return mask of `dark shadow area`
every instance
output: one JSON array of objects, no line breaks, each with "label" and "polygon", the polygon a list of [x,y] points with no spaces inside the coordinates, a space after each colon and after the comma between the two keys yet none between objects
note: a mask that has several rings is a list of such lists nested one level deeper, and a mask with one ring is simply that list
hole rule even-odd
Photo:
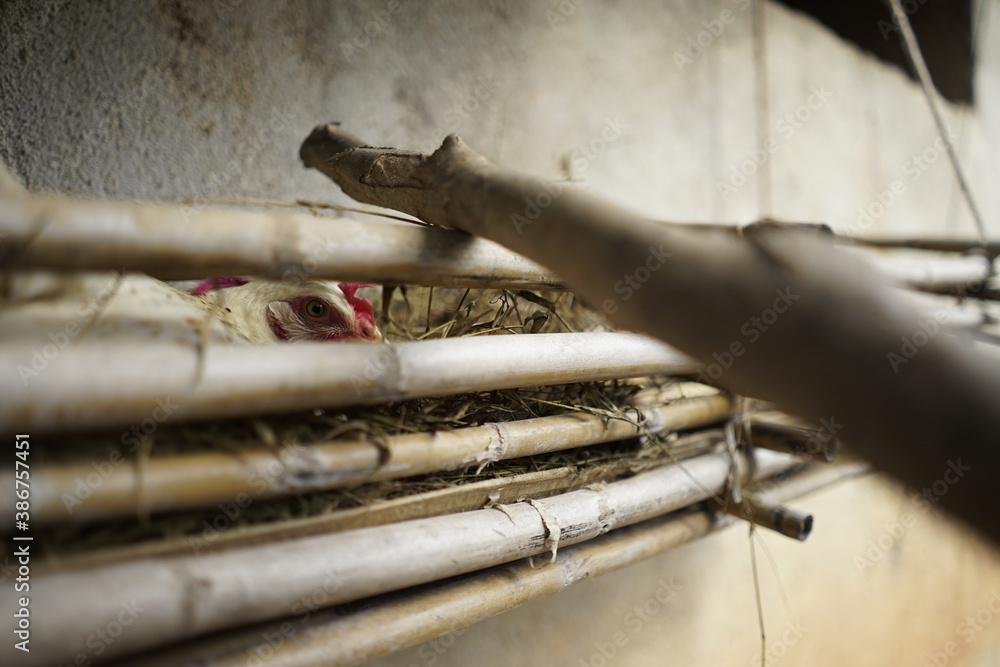
[{"label": "dark shadow area", "polygon": [[[970,103],[974,101],[973,78],[974,56],[972,46],[972,0],[905,0],[902,4],[908,15],[935,85],[944,97],[953,102]],[[835,3],[824,0],[779,0],[783,4],[811,15],[842,37],[884,61],[899,66],[913,79],[917,78],[902,45],[901,34],[887,2],[876,0],[841,0]]]}]

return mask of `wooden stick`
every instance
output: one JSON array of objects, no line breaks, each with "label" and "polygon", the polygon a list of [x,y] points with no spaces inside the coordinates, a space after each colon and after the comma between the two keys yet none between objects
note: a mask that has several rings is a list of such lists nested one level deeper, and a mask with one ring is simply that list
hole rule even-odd
[{"label": "wooden stick", "polygon": [[[109,465],[95,486],[86,481],[96,473],[93,463],[38,466],[32,474],[32,520],[35,525],[60,522],[78,523],[191,509],[231,501],[242,494],[256,500],[455,469],[624,439],[641,433],[632,422],[579,413],[505,422],[438,432],[392,436],[380,441],[329,441],[275,450],[271,448],[242,449],[237,453],[208,452],[149,458],[140,471],[123,459]],[[640,404],[648,429],[661,433],[709,424],[725,418],[731,409],[731,400],[723,394],[683,399],[664,405]],[[0,494],[14,495],[14,473],[0,474]],[[14,506],[0,508],[0,522],[14,525]],[[76,497],[81,483],[89,491],[84,499]],[[639,413],[630,409],[626,417],[639,421]]]},{"label": "wooden stick", "polygon": [[819,428],[804,423],[780,412],[772,411],[753,415],[750,420],[753,445],[794,454],[798,456],[831,463],[835,455],[838,444],[835,435],[827,428]]},{"label": "wooden stick", "polygon": [[[77,653],[87,651],[87,639],[95,628],[106,627],[121,615],[123,601],[143,609],[102,657],[120,656],[214,631],[296,613],[304,601],[322,590],[322,606],[332,605],[463,574],[589,540],[609,531],[686,507],[722,490],[732,462],[723,451],[689,459],[682,465],[663,466],[617,482],[523,503],[200,556],[141,561],[32,578],[32,614],[45,621],[33,627],[32,652],[18,664],[37,665],[71,662]],[[795,457],[765,450],[755,452],[753,471],[759,480],[800,464]],[[15,618],[5,605],[3,626],[9,634]],[[0,647],[0,659],[11,662],[12,642]]]},{"label": "wooden stick", "polygon": [[[553,564],[538,568],[523,560],[458,579],[366,601],[364,608],[350,609],[339,608],[296,615],[256,627],[231,631],[123,661],[119,667],[172,667],[179,664],[197,664],[206,667],[235,667],[246,665],[250,657],[266,654],[268,667],[304,667],[317,664],[344,666],[361,664],[447,634],[563,590],[576,583],[627,567],[732,525],[735,519],[706,510],[675,514],[648,521],[563,550]],[[864,473],[867,468],[858,465],[814,466],[775,485],[775,496],[785,502]],[[265,637],[283,637],[280,647],[266,641]],[[665,588],[661,602],[665,602],[671,591]],[[654,594],[661,591],[660,582],[654,582]],[[281,628],[296,630],[291,637]]]},{"label": "wooden stick", "polygon": [[0,232],[7,234],[0,251],[0,261],[6,267],[60,270],[137,270],[163,280],[200,279],[214,275],[256,275],[278,278],[296,275],[365,282],[522,289],[548,289],[561,287],[559,279],[540,266],[488,241],[446,230],[340,217],[318,217],[302,213],[98,202],[31,195],[0,194]]},{"label": "wooden stick", "polygon": [[458,137],[450,136],[433,155],[370,147],[332,125],[317,127],[299,151],[306,165],[320,169],[356,200],[401,210],[424,220],[489,238],[544,265],[564,278],[568,286],[606,313],[621,327],[650,333],[708,364],[706,371],[731,391],[775,401],[791,413],[836,424],[840,436],[880,467],[916,489],[949,483],[938,502],[1000,544],[1000,525],[991,509],[1000,503],[994,476],[1000,468],[1000,364],[976,352],[971,337],[961,332],[946,336],[899,300],[872,269],[810,233],[764,228],[738,238],[730,233],[661,225],[562,185],[506,171],[475,154]]},{"label": "wooden stick", "polygon": [[813,524],[813,518],[811,514],[792,509],[773,503],[753,494],[748,494],[739,502],[730,501],[722,505],[724,511],[733,516],[753,523],[799,541],[804,541],[811,532]]},{"label": "wooden stick", "polygon": [[[165,343],[81,344],[68,346],[49,360],[38,349],[25,347],[0,349],[0,421],[14,428],[36,433],[78,429],[124,427],[120,442],[127,447],[153,432],[160,423],[380,403],[425,396],[437,396],[488,390],[693,372],[698,366],[683,355],[657,341],[636,334],[584,333],[487,336],[386,344],[352,343],[317,343],[270,346],[207,346],[200,367],[196,348]],[[142,371],[155,362],[155,376]]]}]

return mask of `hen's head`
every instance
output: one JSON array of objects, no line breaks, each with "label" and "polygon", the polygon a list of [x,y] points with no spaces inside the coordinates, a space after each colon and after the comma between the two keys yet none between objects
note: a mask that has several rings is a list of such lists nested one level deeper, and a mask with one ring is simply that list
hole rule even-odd
[{"label": "hen's head", "polygon": [[382,338],[375,323],[372,305],[368,300],[356,295],[357,290],[371,285],[322,281],[298,281],[280,282],[232,277],[224,277],[206,280],[191,291],[192,295],[199,296],[214,290],[218,292],[223,319],[252,342],[353,340],[358,341],[377,341]]}]

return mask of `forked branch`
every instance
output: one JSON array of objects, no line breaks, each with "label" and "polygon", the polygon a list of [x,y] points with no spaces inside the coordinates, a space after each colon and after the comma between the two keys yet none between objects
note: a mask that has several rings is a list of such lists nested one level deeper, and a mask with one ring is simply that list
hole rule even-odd
[{"label": "forked branch", "polygon": [[368,146],[331,124],[315,128],[300,152],[306,165],[321,170],[357,200],[402,211],[429,222],[492,239],[548,267],[619,326],[652,334],[708,364],[703,377],[737,392],[775,401],[787,410],[825,425],[835,437],[856,448],[878,466],[917,489],[928,489],[935,499],[1000,544],[1000,524],[995,517],[998,496],[994,479],[1000,464],[1000,365],[976,353],[968,336],[921,317],[899,300],[871,267],[839,250],[817,233],[762,226],[739,236],[724,231],[658,223],[613,206],[587,193],[502,169],[470,150],[459,138],[450,135],[433,155]]}]

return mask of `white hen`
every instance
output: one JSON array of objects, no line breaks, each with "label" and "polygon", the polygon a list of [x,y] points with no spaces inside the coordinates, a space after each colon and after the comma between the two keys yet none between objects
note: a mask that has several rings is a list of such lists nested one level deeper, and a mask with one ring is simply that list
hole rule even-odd
[{"label": "white hen", "polygon": [[7,342],[19,341],[40,346],[51,344],[59,348],[76,341],[168,340],[191,346],[207,339],[225,343],[267,343],[285,341],[381,340],[381,335],[375,325],[371,303],[355,294],[363,284],[305,280],[282,282],[241,278],[213,278],[188,289],[140,275],[84,274],[70,277],[42,272],[21,274],[12,281],[5,303],[0,304],[0,337]]},{"label": "white hen", "polygon": [[369,301],[356,295],[357,289],[371,285],[352,283],[336,283],[325,281],[298,281],[280,282],[232,277],[208,279],[191,290],[192,295],[216,294],[221,311],[221,318],[250,342],[355,340],[364,341],[380,340],[381,336],[374,321],[373,307]]}]

